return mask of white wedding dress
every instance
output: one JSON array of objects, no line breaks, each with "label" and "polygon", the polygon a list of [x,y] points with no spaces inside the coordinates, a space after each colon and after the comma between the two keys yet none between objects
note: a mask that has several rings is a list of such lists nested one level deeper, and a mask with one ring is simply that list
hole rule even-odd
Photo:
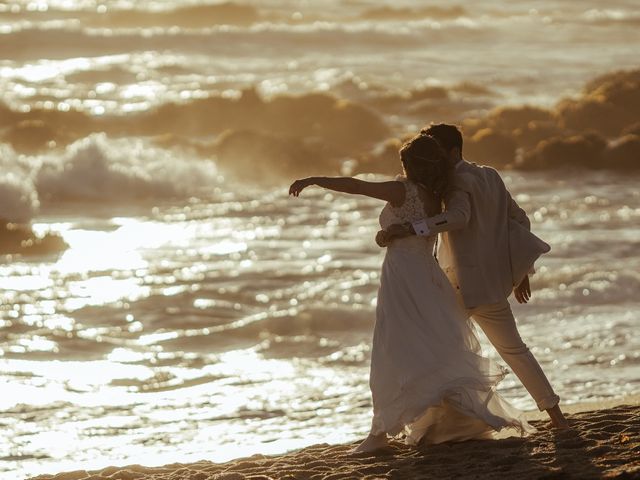
[{"label": "white wedding dress", "polygon": [[[372,435],[386,433],[392,436],[404,435],[406,443],[415,445],[421,440],[428,444],[479,438],[491,438],[493,433],[505,427],[514,427],[521,435],[534,430],[524,419],[521,412],[513,407],[495,391],[495,385],[506,375],[506,370],[481,355],[480,347],[471,324],[458,302],[453,288],[433,256],[434,237],[411,236],[393,241],[387,250],[382,268],[381,283],[378,295],[372,351],[370,380],[373,402]],[[418,187],[409,180],[403,179],[407,194],[403,205],[397,208],[387,203],[380,215],[381,228],[385,228],[392,224],[415,221],[424,218],[423,205],[418,193]]]}]

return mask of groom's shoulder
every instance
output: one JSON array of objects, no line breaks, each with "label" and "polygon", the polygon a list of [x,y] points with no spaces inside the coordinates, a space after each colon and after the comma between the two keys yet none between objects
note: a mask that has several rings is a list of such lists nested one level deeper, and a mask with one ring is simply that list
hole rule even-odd
[{"label": "groom's shoulder", "polygon": [[467,171],[462,170],[456,172],[454,178],[453,184],[455,188],[461,190],[470,192],[474,190],[474,186],[477,182],[477,176],[472,173]]},{"label": "groom's shoulder", "polygon": [[479,164],[475,162],[465,160],[460,169],[462,171],[470,172],[479,173],[490,171],[496,171],[495,169],[487,165]]},{"label": "groom's shoulder", "polygon": [[487,191],[487,187],[491,191],[502,191],[506,189],[503,181],[498,171],[492,167],[485,165],[479,165],[475,163],[465,161],[465,164],[460,167],[456,174],[454,184],[456,188],[469,192],[475,195]]},{"label": "groom's shoulder", "polygon": [[456,183],[466,184],[473,183],[480,177],[483,176],[482,166],[480,166],[472,162],[464,161],[464,163],[457,168],[455,173]]},{"label": "groom's shoulder", "polygon": [[482,165],[472,162],[465,162],[464,168],[461,173],[467,173],[479,177],[490,178],[496,180],[502,181],[501,177],[498,171],[494,168],[490,166],[486,165]]}]

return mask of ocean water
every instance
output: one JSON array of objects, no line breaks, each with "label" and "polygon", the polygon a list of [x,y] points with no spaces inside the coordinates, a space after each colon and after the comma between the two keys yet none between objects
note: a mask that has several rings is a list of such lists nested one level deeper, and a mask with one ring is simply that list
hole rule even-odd
[{"label": "ocean water", "polygon": [[[446,88],[456,120],[501,105],[553,106],[559,99],[578,95],[586,80],[618,68],[636,66],[639,16],[634,2],[509,2],[487,1],[455,5],[438,2],[387,2],[274,0],[224,4],[188,2],[58,1],[0,1],[0,99],[13,112],[49,111],[44,127],[59,128],[44,151],[7,143],[0,144],[0,218],[30,223],[37,234],[59,233],[70,246],[63,254],[31,258],[6,255],[0,260],[0,424],[0,479],[129,463],[158,464],[206,459],[220,461],[256,453],[277,453],[315,443],[353,441],[367,434],[371,412],[367,373],[380,267],[385,252],[373,243],[382,202],[310,189],[296,200],[286,195],[295,173],[280,169],[268,182],[248,181],[201,146],[211,139],[201,132],[166,136],[171,110],[163,111],[140,133],[131,117],[176,102],[199,113],[209,98],[234,99],[251,87],[267,100],[291,93],[303,96],[303,105],[316,113],[318,91],[371,107],[394,135],[433,120],[424,109],[391,111],[379,101],[386,95],[406,96],[426,86]],[[552,172],[502,171],[506,184],[531,217],[534,231],[552,245],[552,251],[539,262],[531,304],[514,306],[522,335],[566,404],[622,397],[640,392],[640,299],[640,193],[637,175],[596,171]],[[533,402],[512,374],[499,387],[516,406],[533,410]],[[81,133],[84,121],[104,126],[104,132]],[[12,128],[7,117],[0,117],[0,129]],[[497,355],[481,335],[487,355]]]}]

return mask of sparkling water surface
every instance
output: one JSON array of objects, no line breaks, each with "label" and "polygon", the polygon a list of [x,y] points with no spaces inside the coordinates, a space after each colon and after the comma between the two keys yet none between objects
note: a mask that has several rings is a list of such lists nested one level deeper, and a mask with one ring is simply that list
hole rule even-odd
[{"label": "sparkling water surface", "polygon": [[[5,385],[0,405],[3,413],[5,465],[19,465],[30,472],[118,463],[162,463],[200,459],[224,460],[255,452],[278,452],[312,443],[353,441],[367,432],[370,419],[368,364],[380,265],[384,254],[373,242],[381,202],[310,189],[298,199],[288,198],[285,189],[233,193],[233,198],[192,201],[182,206],[157,206],[136,214],[113,217],[38,218],[36,228],[59,232],[71,247],[56,261],[6,261],[2,267],[2,374]],[[534,230],[552,244],[552,252],[541,260],[533,280],[533,302],[515,308],[522,334],[566,404],[621,397],[639,391],[638,299],[640,260],[634,255],[640,240],[638,194],[634,181],[591,173],[567,193],[566,180],[553,180],[544,174],[506,174],[506,181],[524,208],[531,213]],[[512,374],[501,384],[500,391],[520,408],[533,409],[535,405]],[[495,358],[495,352],[482,338],[486,353]]]}]

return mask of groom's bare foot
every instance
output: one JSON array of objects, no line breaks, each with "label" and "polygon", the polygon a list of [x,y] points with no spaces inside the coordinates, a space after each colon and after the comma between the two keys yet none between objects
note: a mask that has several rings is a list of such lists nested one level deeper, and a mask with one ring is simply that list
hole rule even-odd
[{"label": "groom's bare foot", "polygon": [[351,453],[367,453],[379,450],[384,448],[388,446],[387,436],[383,432],[383,434],[375,436],[370,434],[360,445],[351,451]]},{"label": "groom's bare foot", "polygon": [[566,430],[570,429],[569,423],[560,409],[559,405],[557,405],[552,408],[547,410],[547,412],[551,420],[552,426],[557,429]]}]

